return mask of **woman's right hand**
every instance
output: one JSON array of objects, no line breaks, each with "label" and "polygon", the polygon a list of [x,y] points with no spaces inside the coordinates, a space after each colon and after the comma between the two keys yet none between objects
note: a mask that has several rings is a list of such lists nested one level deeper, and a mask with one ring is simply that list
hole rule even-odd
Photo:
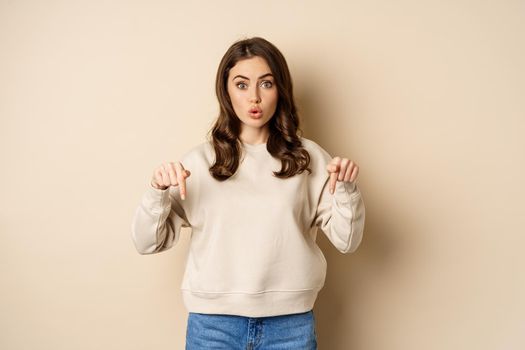
[{"label": "woman's right hand", "polygon": [[182,163],[178,162],[168,162],[162,164],[155,169],[153,175],[151,182],[151,186],[157,189],[165,190],[171,186],[176,186],[180,185],[180,189],[181,199],[184,200],[186,193],[186,188],[185,179],[191,175],[190,171],[184,169]]}]

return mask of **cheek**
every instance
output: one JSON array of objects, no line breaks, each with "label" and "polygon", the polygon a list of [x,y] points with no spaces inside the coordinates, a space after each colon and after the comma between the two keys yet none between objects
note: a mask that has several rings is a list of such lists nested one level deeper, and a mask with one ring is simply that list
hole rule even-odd
[{"label": "cheek", "polygon": [[269,102],[273,105],[276,105],[278,101],[278,95],[276,91],[272,91],[272,92],[268,94],[267,98]]},{"label": "cheek", "polygon": [[245,108],[246,107],[243,102],[240,95],[235,93],[231,93],[230,96],[231,103],[234,111],[237,116],[241,116],[243,113],[243,111]]},{"label": "cheek", "polygon": [[238,92],[232,91],[228,91],[230,99],[233,105],[239,105],[240,101],[240,96]]}]

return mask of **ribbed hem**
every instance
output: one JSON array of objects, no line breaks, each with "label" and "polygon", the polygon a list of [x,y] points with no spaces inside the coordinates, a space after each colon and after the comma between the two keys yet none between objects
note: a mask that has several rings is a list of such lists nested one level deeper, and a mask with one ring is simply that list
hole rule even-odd
[{"label": "ribbed hem", "polygon": [[269,291],[251,294],[241,293],[217,293],[195,292],[185,289],[181,289],[183,301],[185,306],[189,312],[212,314],[225,314],[249,317],[264,317],[306,312],[312,310],[319,291],[322,287],[317,289],[298,291]]}]

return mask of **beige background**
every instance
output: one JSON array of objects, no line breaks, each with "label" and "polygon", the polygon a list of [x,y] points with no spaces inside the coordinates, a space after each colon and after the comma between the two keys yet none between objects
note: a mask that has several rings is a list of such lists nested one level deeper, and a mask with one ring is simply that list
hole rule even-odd
[{"label": "beige background", "polygon": [[2,168],[0,183],[0,270],[1,274],[0,349],[183,349],[187,314],[179,293],[190,230],[171,251],[143,257],[135,251],[130,234],[131,217],[156,165],[173,159],[203,140],[219,110],[214,93],[215,74],[220,59],[232,41],[257,34],[273,42],[284,54],[290,67],[305,134],[333,154],[354,159],[361,167],[359,182],[368,212],[363,243],[355,254],[341,255],[322,234],[318,241],[328,260],[327,282],[314,307],[321,350],[525,349],[524,196],[525,102],[525,3],[521,1],[336,1],[332,2],[280,1],[251,2],[241,1],[0,1],[0,152]]}]

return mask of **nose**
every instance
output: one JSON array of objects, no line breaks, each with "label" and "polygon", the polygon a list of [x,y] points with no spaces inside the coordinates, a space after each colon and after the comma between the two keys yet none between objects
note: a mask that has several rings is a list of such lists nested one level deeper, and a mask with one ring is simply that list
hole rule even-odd
[{"label": "nose", "polygon": [[258,103],[260,102],[260,98],[258,88],[259,87],[255,86],[250,93],[249,99],[251,103]]}]

